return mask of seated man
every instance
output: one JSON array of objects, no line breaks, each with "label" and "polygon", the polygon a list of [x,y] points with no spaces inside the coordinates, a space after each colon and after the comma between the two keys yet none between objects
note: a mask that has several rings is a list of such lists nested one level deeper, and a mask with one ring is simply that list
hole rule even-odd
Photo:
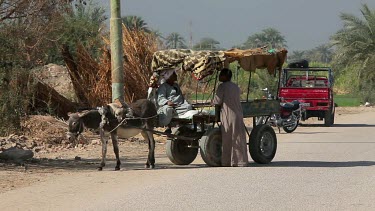
[{"label": "seated man", "polygon": [[177,80],[177,75],[174,70],[172,70],[164,74],[163,78],[165,79],[165,83],[159,86],[157,93],[157,99],[159,119],[159,123],[163,126],[168,126],[166,133],[171,133],[171,128],[169,124],[173,116],[177,115],[181,115],[192,109],[192,106],[185,100],[183,96],[180,88],[176,82]]}]

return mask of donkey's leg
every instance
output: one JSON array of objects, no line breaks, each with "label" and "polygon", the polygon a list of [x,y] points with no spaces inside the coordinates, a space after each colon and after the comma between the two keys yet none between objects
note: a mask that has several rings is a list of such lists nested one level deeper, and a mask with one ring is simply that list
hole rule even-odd
[{"label": "donkey's leg", "polygon": [[150,141],[148,135],[146,131],[141,131],[141,134],[142,136],[145,140],[146,141],[149,143],[149,152],[147,161],[145,165],[145,168],[150,168]]},{"label": "donkey's leg", "polygon": [[106,156],[107,150],[108,137],[105,136],[103,129],[100,129],[100,136],[102,144],[102,160],[100,166],[98,168],[99,171],[101,171],[105,165]]},{"label": "donkey's leg", "polygon": [[[148,143],[148,150],[149,148],[148,158],[145,167],[148,168],[154,168],[155,166],[155,158],[154,154],[155,148],[155,141],[153,137],[153,133],[148,131],[149,132],[143,131],[141,133],[144,138]],[[146,126],[147,129],[153,129],[153,127]]]},{"label": "donkey's leg", "polygon": [[[154,141],[153,133],[149,131],[146,133],[148,134],[149,146],[149,161],[151,165],[151,168],[155,168],[155,139]],[[153,127],[149,127],[147,128],[153,130]]]},{"label": "donkey's leg", "polygon": [[121,164],[119,156],[119,152],[118,141],[117,132],[112,132],[111,134],[112,144],[113,142],[113,147],[116,158],[117,163],[116,164],[115,171],[120,170],[120,166]]}]

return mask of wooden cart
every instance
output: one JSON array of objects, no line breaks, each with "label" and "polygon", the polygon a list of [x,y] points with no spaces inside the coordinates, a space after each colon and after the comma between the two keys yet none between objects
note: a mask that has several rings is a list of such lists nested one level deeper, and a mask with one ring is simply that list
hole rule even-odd
[{"label": "wooden cart", "polygon": [[[187,165],[193,162],[197,156],[199,149],[202,158],[208,166],[221,166],[222,141],[220,127],[220,121],[216,111],[215,114],[198,113],[190,119],[184,119],[176,118],[172,119],[172,124],[180,126],[173,128],[172,133],[169,137],[166,144],[166,150],[168,158],[175,164],[180,165]],[[280,68],[286,56],[286,50],[278,51],[271,53],[259,53],[259,51],[264,52],[264,49],[255,49],[251,50],[237,50],[243,54],[234,54],[232,50],[226,52],[212,53],[203,52],[202,54],[207,54],[204,61],[208,64],[207,66],[210,70],[209,74],[216,74],[215,86],[216,88],[218,71],[211,70],[218,70],[229,63],[243,58],[247,58],[249,61],[266,60],[271,63],[276,65],[270,67],[267,63],[262,63],[263,67],[256,64],[242,64],[247,67],[256,68],[267,68],[270,73],[270,68]],[[248,129],[244,124],[249,137],[248,147],[251,157],[256,163],[265,164],[270,163],[276,154],[277,146],[277,139],[273,128],[268,125],[261,124],[253,128],[249,134]],[[276,100],[248,100],[250,87],[248,87],[247,99],[242,102],[243,114],[244,118],[259,116],[268,116],[279,112],[280,101]],[[172,52],[165,52],[172,55],[173,61],[177,61],[176,65],[182,64],[186,66],[179,67],[184,70],[193,72],[193,76],[198,79],[208,72],[195,74],[194,69],[194,65],[188,62],[193,61],[200,62],[197,58],[186,60],[186,56],[182,59],[175,59],[180,55],[176,54],[176,50],[172,50]],[[154,53],[153,68],[156,74],[152,78],[153,82],[157,81],[158,72],[165,68],[171,68],[171,62],[165,62],[169,67],[161,65],[167,57],[159,52]],[[194,109],[199,109],[211,107],[210,103],[196,103],[192,105]],[[183,50],[183,54],[193,52],[189,50]],[[280,51],[284,55],[284,59],[280,59]],[[212,68],[212,64],[216,65],[216,68]],[[251,74],[250,72],[249,83],[251,79]],[[208,61],[213,62],[210,65]],[[255,57],[249,59],[248,57]]]}]

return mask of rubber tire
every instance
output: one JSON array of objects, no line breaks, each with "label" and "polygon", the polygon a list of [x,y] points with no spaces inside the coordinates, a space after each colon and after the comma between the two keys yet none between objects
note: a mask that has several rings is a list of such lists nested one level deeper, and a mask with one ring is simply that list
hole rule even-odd
[{"label": "rubber tire", "polygon": [[[188,148],[187,145],[189,145],[190,141],[188,141],[177,139],[174,140],[168,139],[166,143],[166,153],[171,162],[177,165],[188,165],[194,161],[197,156],[198,152],[198,148]],[[185,126],[172,130],[172,134],[181,136],[192,137],[195,135],[193,131],[189,128]],[[198,146],[198,141],[194,144],[194,145]]]},{"label": "rubber tire", "polygon": [[328,127],[332,126],[334,123],[335,110],[333,107],[333,113],[331,109],[325,112],[324,123],[325,126]]},{"label": "rubber tire", "polygon": [[210,166],[214,167],[221,166],[222,146],[222,136],[220,128],[212,128],[205,133],[200,140],[200,153],[202,158],[207,165]]},{"label": "rubber tire", "polygon": [[[261,164],[266,164],[270,163],[273,159],[276,153],[277,149],[277,140],[276,135],[273,128],[271,126],[264,124],[254,127],[250,135],[249,142],[249,151],[252,158],[256,163]],[[270,155],[266,155],[262,152],[261,143],[262,139],[264,135],[268,135],[268,138],[271,138],[272,146],[271,153],[268,154]]]},{"label": "rubber tire", "polygon": [[288,127],[283,126],[283,130],[287,133],[291,133],[295,131],[297,128],[299,124],[299,120],[297,120],[296,126],[294,128],[290,129],[288,129]]}]

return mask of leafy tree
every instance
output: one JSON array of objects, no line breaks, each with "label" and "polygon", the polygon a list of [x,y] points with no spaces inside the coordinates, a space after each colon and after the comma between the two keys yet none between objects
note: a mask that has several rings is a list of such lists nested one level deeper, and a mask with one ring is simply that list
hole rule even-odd
[{"label": "leafy tree", "polygon": [[44,0],[37,0],[33,1],[25,0],[2,0],[0,3],[0,59],[3,61],[10,61],[14,64],[21,64],[26,67],[35,65],[39,60],[43,60],[45,53],[45,49],[54,48],[52,40],[58,39],[61,35],[57,36],[57,31],[62,19],[62,13],[66,11],[71,1],[61,0],[52,1]]},{"label": "leafy tree", "polygon": [[284,36],[277,30],[273,28],[266,28],[260,33],[256,33],[248,37],[247,41],[243,45],[247,48],[255,48],[264,46],[268,46],[272,48],[277,48],[286,47],[286,40]]},{"label": "leafy tree", "polygon": [[122,21],[125,26],[130,30],[142,30],[149,33],[151,31],[148,27],[146,22],[141,18],[143,17],[137,16],[124,16],[123,18],[122,16]]},{"label": "leafy tree", "polygon": [[335,63],[339,69],[346,66],[360,64],[361,68],[356,69],[358,78],[360,82],[359,89],[364,101],[372,100],[375,101],[375,96],[372,91],[375,87],[375,75],[373,69],[375,62],[375,10],[369,8],[365,3],[360,10],[363,17],[357,17],[353,14],[343,13],[339,16],[344,23],[344,27],[331,37],[332,42],[336,47]]},{"label": "leafy tree", "polygon": [[[63,22],[60,29],[61,37],[57,42],[57,46],[68,46],[71,52],[75,52],[76,47],[77,43],[80,43],[88,49],[90,49],[90,53],[95,57],[98,56],[98,50],[102,44],[100,34],[101,34],[101,30],[104,26],[107,18],[104,14],[105,13],[104,9],[90,2],[88,3],[84,2],[82,3],[76,3],[70,12],[67,12],[64,16]],[[52,56],[55,54],[51,53],[50,55]]]},{"label": "leafy tree", "polygon": [[214,39],[209,37],[205,37],[200,40],[200,42],[199,42],[193,46],[193,49],[198,50],[218,50],[220,42]]},{"label": "leafy tree", "polygon": [[185,40],[180,34],[176,32],[173,32],[167,36],[166,39],[166,47],[169,49],[175,49],[182,48],[186,48]]},{"label": "leafy tree", "polygon": [[25,0],[18,0],[14,1],[6,0],[0,2],[0,56],[1,60],[11,60],[12,62],[19,61],[24,67],[28,67],[52,62],[55,63],[63,63],[60,54],[60,47],[63,45],[75,46],[77,41],[88,44],[92,44],[100,40],[99,32],[104,23],[105,18],[103,9],[97,7],[89,1],[77,0],[57,0],[53,1],[45,0],[37,0],[33,1]]}]

